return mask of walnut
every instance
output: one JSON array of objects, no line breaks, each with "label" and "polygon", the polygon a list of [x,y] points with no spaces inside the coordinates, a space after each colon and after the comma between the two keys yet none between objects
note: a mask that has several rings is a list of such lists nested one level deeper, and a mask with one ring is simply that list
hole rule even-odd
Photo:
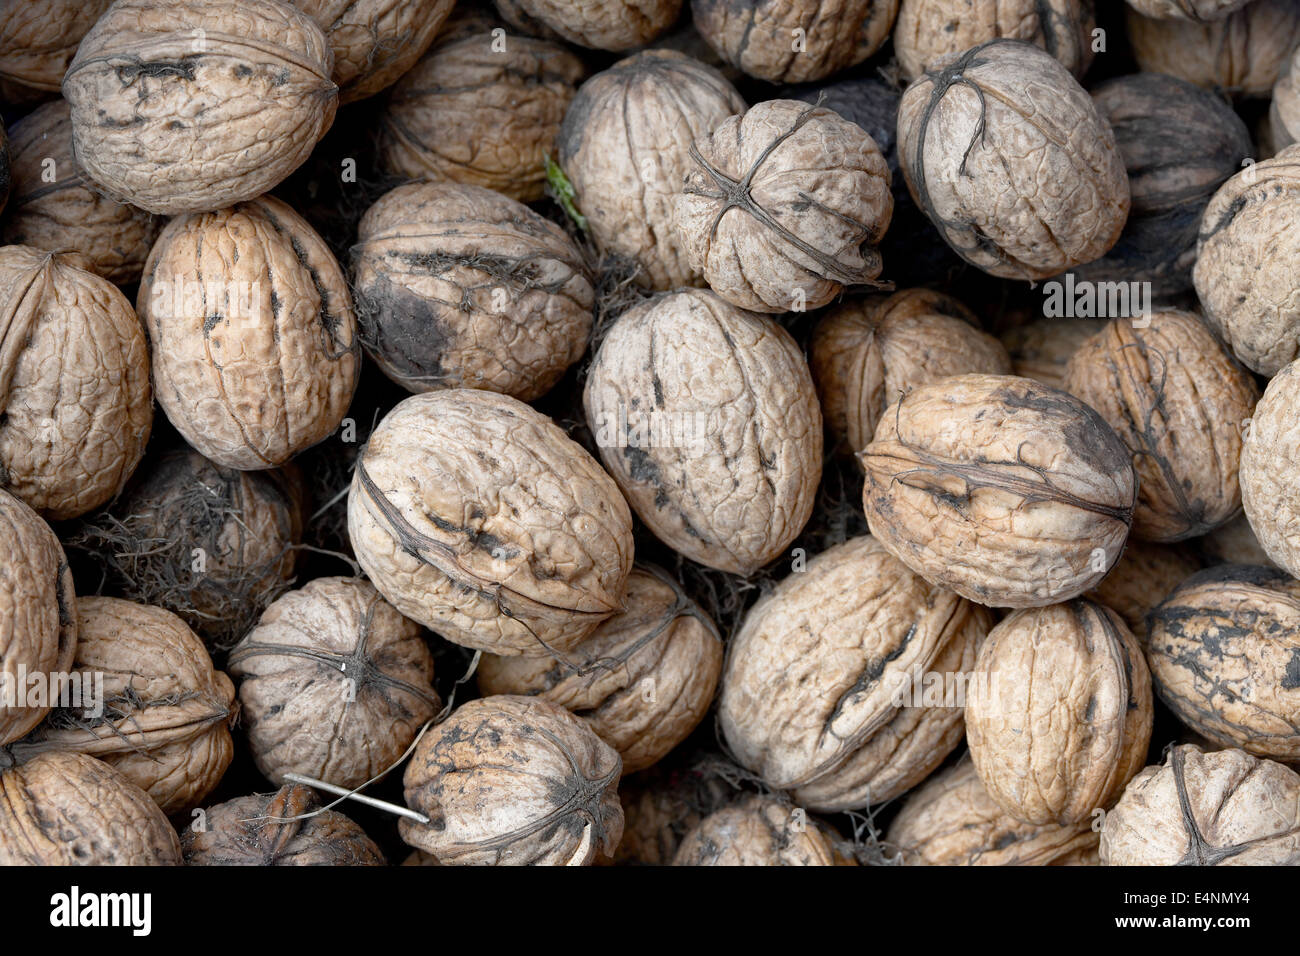
[{"label": "walnut", "polygon": [[584,394],[586,415],[604,463],[639,516],[660,539],[691,560],[732,573],[750,575],[775,558],[796,538],[811,514],[821,472],[822,422],[811,377],[799,346],[773,319],[735,308],[708,291],[687,290],[660,295],[623,313],[606,335],[588,371]]},{"label": "walnut", "polygon": [[1287,366],[1271,380],[1251,420],[1241,457],[1241,487],[1246,516],[1268,558],[1295,576],[1300,576],[1300,502],[1296,495],[1296,463],[1300,461],[1300,373],[1300,360]]},{"label": "walnut", "polygon": [[1048,53],[1025,41],[997,38],[944,61],[942,70],[922,76],[904,92],[898,123],[900,161],[912,195],[955,251],[970,263],[997,277],[1031,280],[1045,278],[1102,256],[1117,241],[1129,213],[1130,196],[1126,172],[1111,128],[1066,68]]},{"label": "walnut", "polygon": [[1103,580],[1088,594],[1093,600],[1114,610],[1120,615],[1131,632],[1140,639],[1147,633],[1146,616],[1181,583],[1200,569],[1200,565],[1188,550],[1180,546],[1151,543],[1131,538],[1126,543],[1122,555]]},{"label": "walnut", "polygon": [[543,655],[572,648],[620,608],[633,551],[630,511],[615,483],[588,454],[549,419],[515,399],[480,390],[450,389],[414,396],[398,404],[377,426],[356,465],[349,501],[349,533],[358,561],[381,594],[401,612],[456,643],[503,655]]},{"label": "walnut", "polygon": [[45,866],[172,866],[181,864],[181,851],[177,835],[160,808],[140,788],[105,763],[80,753],[48,753],[0,774],[0,866],[28,865]]},{"label": "walnut", "polygon": [[557,145],[559,162],[572,187],[592,241],[606,255],[628,260],[638,268],[637,283],[660,291],[703,282],[699,271],[688,263],[685,246],[673,223],[673,198],[694,162],[689,154],[694,140],[709,133],[727,117],[745,111],[745,103],[729,82],[716,70],[677,52],[651,49],[621,61],[583,83],[566,113]]},{"label": "walnut", "polygon": [[848,285],[875,284],[883,265],[875,246],[885,234],[893,208],[888,166],[878,147],[865,131],[831,111],[792,100],[769,100],[723,122],[691,147],[695,166],[689,170],[674,202],[674,221],[692,268],[700,271],[713,291],[736,306],[762,312],[802,311],[826,305]]},{"label": "walnut", "polygon": [[914,80],[928,70],[937,69],[940,61],[949,54],[957,54],[986,41],[1001,37],[1024,40],[1042,48],[1055,57],[1076,77],[1082,77],[1093,59],[1092,34],[1095,24],[1092,0],[1015,0],[1011,2],[971,3],[966,0],[901,0],[896,26],[893,34],[894,48],[905,80]]},{"label": "walnut", "polygon": [[1272,376],[1300,355],[1300,304],[1296,303],[1293,277],[1300,269],[1300,232],[1292,228],[1300,210],[1300,144],[1286,148],[1274,158],[1249,166],[1227,181],[1212,198],[1201,222],[1193,279],[1206,319],[1242,362],[1261,375]]},{"label": "walnut", "polygon": [[1300,583],[1280,570],[1254,566],[1229,565],[1206,570],[1189,578],[1150,613],[1147,653],[1156,689],[1164,702],[1182,722],[1212,742],[1227,747],[1237,747],[1255,755],[1288,761],[1300,761],[1300,590]]},{"label": "walnut", "polygon": [[1275,153],[1300,140],[1300,45],[1297,45],[1273,89],[1269,115],[1272,146]]},{"label": "walnut", "polygon": [[578,57],[557,43],[521,36],[497,37],[488,22],[445,37],[397,83],[378,122],[381,165],[396,175],[488,187],[523,202],[542,199],[546,180],[544,157],[553,153],[560,126],[585,70]]},{"label": "walnut", "polygon": [[684,836],[707,816],[731,802],[738,791],[708,765],[661,770],[661,765],[646,772],[623,778],[618,788],[625,821],[623,835],[612,861],[620,865],[670,865]]},{"label": "walnut", "polygon": [[322,809],[314,792],[303,785],[285,785],[273,794],[258,794],[236,798],[206,809],[181,835],[185,864],[192,866],[385,866],[382,852],[358,825],[339,811]]},{"label": "walnut", "polygon": [[453,8],[453,0],[288,0],[311,17],[323,30],[333,55],[332,79],[339,88],[339,103],[344,104],[368,97],[391,85],[411,69],[433,41]]},{"label": "walnut", "polygon": [[398,187],[380,198],[362,218],[354,254],[353,283],[362,336],[369,354],[389,377],[412,392],[449,387],[482,388],[530,401],[546,393],[585,352],[591,329],[594,291],[582,254],[561,228],[516,201],[478,186],[421,183]]},{"label": "walnut", "polygon": [[1073,396],[1033,381],[1017,377],[967,374],[919,387],[885,411],[874,438],[860,456],[865,470],[864,507],[871,531],[886,549],[933,583],[990,606],[1037,607],[1070,599],[1095,586],[1118,558],[1129,529],[1137,491],[1137,478],[1125,445],[1097,412]]},{"label": "walnut", "polygon": [[1246,516],[1242,514],[1200,539],[1196,544],[1207,565],[1230,564],[1245,564],[1277,567],[1261,546]]},{"label": "walnut", "polygon": [[1235,516],[1242,506],[1237,467],[1243,446],[1242,433],[1260,396],[1252,376],[1228,352],[1195,314],[1173,310],[1155,312],[1141,321],[1114,318],[1101,333],[1087,340],[1069,361],[1063,388],[1098,411],[1129,449],[1139,478],[1138,501],[1133,514],[1133,535],[1161,542],[1184,540],[1205,533]]},{"label": "walnut", "polygon": [[128,300],[109,282],[79,267],[87,264],[84,257],[57,255],[22,246],[0,246],[0,333],[9,345],[0,357],[0,380],[4,380],[3,414],[0,418],[0,484],[51,520],[77,517],[103,504],[121,490],[142,457],[152,428],[153,414],[148,343]]},{"label": "walnut", "polygon": [[1063,389],[1065,370],[1070,358],[1085,341],[1106,327],[1108,319],[1074,319],[1044,318],[1006,330],[1000,338],[1011,359],[1014,375],[1029,378],[1058,389]]},{"label": "walnut", "polygon": [[1221,19],[1244,6],[1252,0],[1128,0],[1129,7],[1146,17],[1161,19],[1178,19],[1194,21],[1209,21]]},{"label": "walnut", "polygon": [[404,771],[406,805],[432,818],[427,825],[403,818],[399,823],[400,834],[409,845],[432,854],[443,865],[587,865],[600,853],[611,855],[622,836],[623,816],[616,790],[621,768],[618,754],[577,717],[544,699],[499,695],[466,703],[422,738]]},{"label": "walnut", "polygon": [[[24,89],[57,92],[81,40],[114,0],[43,0],[39,3],[10,2],[0,5],[0,82],[19,85]],[[5,90],[4,102],[15,104],[10,92]]]},{"label": "walnut", "polygon": [[[47,524],[23,502],[0,489],[0,553],[6,554],[7,570],[0,587],[0,746],[21,738],[41,722],[51,708],[49,678],[65,673],[72,666],[77,640],[76,601],[71,573],[61,545]],[[32,677],[44,677],[47,690],[43,701],[35,694],[28,696]]]},{"label": "walnut", "polygon": [[230,653],[227,666],[239,685],[242,722],[257,767],[272,783],[283,784],[285,772],[304,774],[347,788],[358,787],[397,763],[424,723],[434,717],[442,705],[432,686],[434,663],[419,626],[399,614],[367,581],[325,576],[274,601],[259,622]]},{"label": "walnut", "polygon": [[1011,360],[1001,342],[979,330],[978,321],[966,307],[952,297],[926,289],[908,289],[889,296],[874,296],[849,301],[828,311],[815,328],[811,344],[811,366],[829,433],[852,453],[868,445],[885,408],[915,387],[959,373],[1010,374]]},{"label": "walnut", "polygon": [[1182,745],[1170,749],[1165,765],[1145,768],[1129,785],[1116,807],[1107,815],[1102,829],[1100,855],[1104,866],[1165,866],[1300,865],[1300,775],[1282,765],[1232,749],[1203,754],[1196,746]]},{"label": "walnut", "polygon": [[283,180],[304,161],[333,121],[339,90],[330,78],[334,59],[324,33],[307,15],[277,0],[116,0],[84,38],[63,80],[63,92],[72,109],[74,153],[79,166],[113,198],[164,215],[204,212],[256,198]]},{"label": "walnut", "polygon": [[793,3],[765,0],[744,3],[737,0],[692,0],[691,6],[696,28],[723,58],[755,77],[773,82],[801,83],[817,80],[857,64],[874,54],[890,35],[898,9],[898,0],[852,0],[831,4],[802,0]]},{"label": "walnut", "polygon": [[1017,610],[994,627],[979,650],[966,703],[966,724],[971,756],[988,795],[1008,814],[1024,823],[1068,825],[1087,821],[1114,802],[1130,778],[1144,766],[1152,725],[1151,679],[1139,645],[1117,613],[1090,600],[1080,599],[1049,607]]},{"label": "walnut", "polygon": [[672,578],[657,569],[635,568],[628,578],[624,610],[608,619],[563,659],[485,656],[478,667],[478,684],[483,695],[506,694],[537,696],[576,713],[622,757],[624,775],[653,765],[687,737],[703,719],[713,699],[722,666],[723,645],[715,624]]},{"label": "walnut", "polygon": [[1208,89],[1219,89],[1244,97],[1267,97],[1300,37],[1300,7],[1291,0],[1251,0],[1226,16],[1203,23],[1193,19],[1151,19],[1131,7],[1126,10],[1128,40],[1141,71],[1169,74]]},{"label": "walnut", "polygon": [[[177,814],[198,806],[218,784],[234,756],[230,729],[236,718],[235,690],[228,677],[215,667],[202,642],[179,617],[164,609],[107,597],[83,597],[78,600],[79,631],[73,670],[80,676],[84,706],[57,710],[35,731],[7,749],[20,764],[42,753],[74,751],[101,759],[147,793],[168,814]],[[98,701],[85,700],[88,688],[93,688]]]},{"label": "walnut", "polygon": [[677,20],[683,0],[597,0],[575,4],[566,0],[495,0],[496,9],[509,24],[525,32],[540,36],[560,38],[579,46],[612,51],[623,51],[647,43],[666,30]]},{"label": "walnut", "polygon": [[305,220],[278,199],[263,197],[213,213],[172,218],[149,254],[138,296],[138,309],[151,337],[157,398],[171,422],[192,446],[219,465],[252,470],[276,467],[333,432],[345,414],[356,385],[360,365],[355,318],[345,277],[327,246]]},{"label": "walnut", "polygon": [[856,865],[837,845],[836,835],[820,821],[808,820],[801,811],[775,798],[755,796],[738,805],[719,810],[705,818],[685,835],[673,859],[673,866],[823,866]]},{"label": "walnut", "polygon": [[70,108],[60,99],[37,108],[13,126],[11,133],[13,193],[3,228],[3,242],[55,252],[74,249],[91,259],[95,273],[116,284],[138,282],[147,253],[162,226],[162,220],[140,209],[105,198],[87,180],[73,158]]},{"label": "walnut", "polygon": [[1068,861],[1095,844],[1098,836],[1090,830],[1091,820],[1069,825],[1030,825],[1012,818],[988,795],[972,761],[965,759],[932,777],[908,796],[887,832],[886,843],[897,851],[902,865],[963,865],[967,866],[1052,865]]},{"label": "walnut", "polygon": [[[992,624],[987,611],[914,575],[870,537],[859,537],[825,551],[786,579],[751,609],[731,642],[719,706],[719,726],[734,757],[772,788],[791,791],[799,802],[815,810],[856,809],[891,799],[909,789],[935,769],[962,740],[962,692],[957,690],[974,664],[976,648]],[[925,699],[934,686],[948,690]]]}]

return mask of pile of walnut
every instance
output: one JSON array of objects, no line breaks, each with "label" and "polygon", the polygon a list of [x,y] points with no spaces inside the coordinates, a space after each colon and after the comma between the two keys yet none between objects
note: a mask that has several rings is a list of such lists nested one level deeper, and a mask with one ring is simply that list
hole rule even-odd
[{"label": "pile of walnut", "polygon": [[[323,865],[969,865],[1300,864],[1300,60],[1300,5],[1291,0],[797,0],[495,0],[46,0],[0,11],[0,864]],[[360,788],[400,812],[331,801]]]}]

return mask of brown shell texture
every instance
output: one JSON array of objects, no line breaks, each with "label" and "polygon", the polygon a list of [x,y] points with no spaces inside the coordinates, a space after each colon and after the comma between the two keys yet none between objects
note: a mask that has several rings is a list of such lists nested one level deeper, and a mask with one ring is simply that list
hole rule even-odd
[{"label": "brown shell texture", "polygon": [[1255,755],[1293,762],[1300,761],[1300,582],[1279,570],[1255,566],[1228,565],[1204,571],[1187,580],[1151,613],[1146,652],[1158,694],[1181,722],[1216,744],[1237,747]]},{"label": "brown shell texture", "polygon": [[674,202],[674,221],[692,268],[699,271],[713,291],[736,306],[760,312],[797,312],[822,307],[850,285],[874,285],[883,265],[875,246],[883,237],[893,212],[890,171],[881,151],[867,132],[830,110],[793,100],[768,100],[724,121],[706,136],[698,137],[690,150],[694,165],[688,172]]},{"label": "brown shell texture", "polygon": [[[41,3],[9,2],[0,5],[0,82],[17,84],[35,90],[57,92],[81,40],[110,5],[113,0],[41,0]],[[3,99],[12,102],[7,94]]]},{"label": "brown shell texture", "polygon": [[799,534],[812,512],[822,466],[822,420],[810,372],[798,344],[774,319],[737,309],[708,291],[686,290],[660,295],[625,312],[608,332],[589,368],[583,397],[587,420],[605,465],[640,518],[665,543],[692,560],[727,572],[749,575],[781,554]]},{"label": "brown shell texture", "polygon": [[1296,577],[1300,577],[1300,500],[1297,496],[1296,470],[1300,457],[1300,359],[1286,367],[1271,380],[1254,412],[1241,457],[1241,488],[1245,513],[1260,545],[1272,562],[1284,568]]},{"label": "brown shell texture", "polygon": [[654,569],[634,568],[628,579],[624,610],[607,620],[562,659],[484,656],[478,667],[478,686],[483,695],[505,694],[537,696],[579,715],[601,739],[620,753],[624,775],[645,769],[659,761],[698,726],[712,703],[722,667],[723,645],[715,624],[667,573]]},{"label": "brown shell texture", "polygon": [[1291,0],[1252,0],[1226,16],[1203,23],[1192,19],[1152,19],[1130,7],[1126,11],[1127,36],[1140,70],[1169,74],[1208,89],[1219,89],[1245,97],[1267,97],[1300,38],[1300,7]]},{"label": "brown shell texture", "polygon": [[1101,331],[1108,324],[1106,319],[1080,319],[1042,318],[1024,325],[1014,327],[1002,333],[1000,339],[1010,355],[1014,374],[1060,389],[1064,388],[1064,375],[1069,359],[1087,339]]},{"label": "brown shell texture", "polygon": [[622,766],[618,754],[577,717],[544,699],[502,695],[470,701],[457,709],[448,720],[430,729],[417,746],[403,776],[407,806],[432,818],[427,825],[404,818],[399,821],[400,836],[410,845],[433,855],[444,865],[588,865],[600,854],[611,855],[622,836],[623,816],[616,789]]},{"label": "brown shell texture", "polygon": [[901,0],[893,36],[894,48],[905,80],[914,80],[928,70],[937,69],[944,56],[961,52],[996,37],[1024,40],[1042,48],[1059,60],[1075,77],[1082,77],[1093,59],[1092,34],[1095,22],[1092,0],[1011,0],[1007,2],[972,3],[967,0]]},{"label": "brown shell texture", "polygon": [[177,834],[161,810],[145,792],[107,764],[81,753],[49,753],[0,773],[0,866],[177,866],[183,862]]},{"label": "brown shell texture", "polygon": [[392,380],[413,392],[449,387],[482,388],[531,402],[547,392],[585,351],[591,330],[595,291],[581,252],[562,229],[518,202],[479,186],[418,183],[399,187],[381,197],[363,217],[353,252],[353,286],[362,338],[368,353]]},{"label": "brown shell texture", "polygon": [[324,32],[333,56],[332,80],[339,87],[339,105],[366,98],[390,86],[411,69],[432,43],[454,6],[454,0],[288,0],[312,18]]},{"label": "brown shell texture", "polygon": [[1013,279],[1040,280],[1100,257],[1118,240],[1131,206],[1128,179],[1112,130],[1070,72],[1046,51],[1022,40],[997,39],[945,60],[942,70],[923,76],[905,90],[898,116],[898,146],[901,166],[912,196],[953,249],[967,261],[993,275]]},{"label": "brown shell texture", "polygon": [[822,866],[855,865],[836,848],[834,834],[799,810],[775,798],[755,796],[735,806],[719,810],[705,818],[684,836],[672,862],[673,866]]},{"label": "brown shell texture", "polygon": [[179,617],[164,609],[106,597],[78,598],[79,632],[73,671],[81,675],[83,696],[92,685],[103,698],[91,707],[58,709],[33,733],[6,749],[19,764],[48,752],[80,752],[104,761],[145,791],[169,816],[199,806],[220,781],[233,757],[232,727],[238,714],[234,686],[223,672],[216,670],[202,642]]},{"label": "brown shell texture", "polygon": [[1209,21],[1221,19],[1244,6],[1252,0],[1127,0],[1129,7],[1144,16],[1157,19],[1178,19],[1194,21]]},{"label": "brown shell texture", "polygon": [[865,470],[864,507],[870,529],[885,548],[933,583],[990,606],[1037,607],[1076,597],[1096,585],[1118,558],[1128,534],[1138,483],[1127,448],[1097,412],[1075,397],[1031,380],[1017,377],[967,374],[917,388],[885,412],[875,436],[860,456]]},{"label": "brown shell texture", "polygon": [[615,483],[586,452],[549,419],[517,400],[481,390],[450,389],[414,396],[398,404],[377,426],[357,463],[349,497],[348,528],[357,559],[380,593],[401,612],[453,642],[498,654],[543,656],[572,648],[621,607],[633,552],[631,514]]},{"label": "brown shell texture", "polygon": [[143,455],[153,424],[149,347],[130,302],[110,282],[78,267],[86,264],[84,257],[57,255],[22,246],[4,246],[0,248],[0,415],[0,484],[53,521],[77,517],[99,506],[120,492]]},{"label": "brown shell texture", "polygon": [[916,576],[869,537],[858,537],[828,550],[788,577],[751,609],[729,646],[718,711],[720,728],[732,756],[775,790],[792,790],[800,803],[816,810],[858,809],[896,797],[929,775],[962,740],[962,699],[925,702],[923,688],[933,675],[955,688],[974,665],[976,648],[992,624],[988,611]]},{"label": "brown shell texture", "polygon": [[962,303],[942,293],[920,288],[904,290],[888,297],[874,296],[851,300],[828,311],[815,328],[810,349],[810,361],[829,435],[852,454],[868,445],[887,406],[918,386],[961,373],[1011,374],[1011,360],[1001,342],[980,330],[976,319]]},{"label": "brown shell texture", "polygon": [[383,866],[386,862],[379,848],[354,821],[336,810],[323,810],[315,792],[302,785],[285,785],[273,794],[258,794],[236,798],[206,809],[180,836],[186,866]]},{"label": "brown shell texture", "polygon": [[1112,805],[1127,782],[1145,763],[1153,719],[1151,680],[1140,646],[1116,612],[1084,598],[1048,607],[1016,611],[994,627],[979,650],[966,704],[966,726],[971,756],[988,795],[1013,818],[1032,825],[1082,823]]},{"label": "brown shell texture", "polygon": [[625,778],[619,784],[619,794],[625,820],[623,836],[611,862],[619,865],[670,866],[683,837],[708,815],[728,804],[736,797],[738,791],[722,775],[703,768],[686,767],[663,770],[657,768]]},{"label": "brown shell texture", "polygon": [[70,107],[62,99],[40,106],[10,128],[12,191],[2,233],[5,244],[19,244],[53,252],[76,249],[92,261],[95,273],[115,284],[138,282],[149,250],[162,226],[162,220],[134,206],[118,203],[102,195],[78,167],[73,156]]},{"label": "brown shell texture", "polygon": [[1272,376],[1300,356],[1300,306],[1295,295],[1295,277],[1300,271],[1300,231],[1294,227],[1300,212],[1300,145],[1293,145],[1268,160],[1247,167],[1224,184],[1210,201],[1201,223],[1196,264],[1192,275],[1206,319],[1242,362],[1261,375]]},{"label": "brown shell texture", "polygon": [[394,175],[486,187],[527,203],[543,198],[546,179],[544,157],[553,154],[561,123],[586,69],[574,54],[555,42],[516,35],[501,37],[485,30],[443,39],[396,84],[378,121],[381,165]]},{"label": "brown shell texture", "polygon": [[1152,543],[1130,538],[1119,560],[1107,575],[1087,596],[1117,612],[1134,635],[1142,639],[1147,631],[1146,616],[1185,580],[1201,568],[1191,551],[1181,546]]},{"label": "brown shell texture", "polygon": [[1207,753],[1189,744],[1172,747],[1164,765],[1145,768],[1130,784],[1116,807],[1107,815],[1101,836],[1100,858],[1104,866],[1180,866],[1300,865],[1300,774],[1280,764],[1233,749]]},{"label": "brown shell texture", "polygon": [[137,301],[153,347],[155,392],[170,421],[194,448],[219,465],[248,470],[276,467],[331,434],[341,422],[355,391],[361,362],[356,323],[346,277],[327,246],[307,222],[281,201],[267,195],[217,212],[172,218],[149,254]]},{"label": "brown shell texture", "polygon": [[325,576],[281,597],[266,610],[257,626],[231,651],[227,667],[238,683],[243,728],[258,769],[273,783],[284,784],[284,774],[292,771],[348,788],[358,787],[397,763],[422,726],[436,715],[442,704],[432,686],[435,665],[418,624],[402,616],[365,580]]},{"label": "brown shell texture", "polygon": [[899,9],[899,0],[835,0],[831,2],[768,0],[691,0],[694,26],[723,59],[754,77],[776,83],[802,83],[822,79],[838,71],[857,64],[874,54],[889,36]]},{"label": "brown shell texture", "polygon": [[117,0],[84,38],[62,84],[63,94],[72,107],[74,151],[78,164],[111,197],[165,216],[210,211],[255,198],[279,183],[304,161],[333,122],[339,91],[330,78],[334,60],[324,33],[307,15],[278,0]]},{"label": "brown shell texture", "polygon": [[673,201],[685,175],[695,166],[690,154],[694,140],[707,135],[729,116],[744,112],[746,103],[720,72],[679,52],[651,49],[623,60],[584,83],[566,112],[557,145],[559,162],[575,193],[575,204],[586,220],[590,237],[602,252],[637,269],[636,282],[659,291],[704,283],[699,271],[688,262],[685,245],[673,222]]},{"label": "brown shell texture", "polygon": [[603,50],[622,51],[648,43],[671,26],[678,18],[684,0],[585,0],[579,4],[567,0],[496,0],[497,10],[507,22],[526,33],[557,37],[579,46]]},{"label": "brown shell texture", "polygon": [[971,760],[963,758],[959,763],[935,775],[910,794],[887,831],[886,842],[903,865],[940,866],[1042,866],[1068,862],[1074,856],[1096,844],[1097,836],[1090,828],[1091,820],[1069,825],[1031,825],[1012,818],[988,794]]},{"label": "brown shell texture", "polygon": [[0,580],[0,746],[19,739],[37,726],[51,709],[48,692],[45,701],[27,698],[30,677],[39,674],[50,678],[66,673],[72,666],[77,644],[77,616],[72,574],[61,545],[46,522],[20,500],[0,490],[0,554],[6,555],[6,573]]},{"label": "brown shell texture", "polygon": [[1194,543],[1208,566],[1227,563],[1238,564],[1247,564],[1276,567],[1260,543],[1246,515],[1242,514]]},{"label": "brown shell texture", "polygon": [[1300,45],[1298,45],[1286,65],[1273,89],[1269,117],[1273,148],[1276,153],[1288,146],[1300,141]]},{"label": "brown shell texture", "polygon": [[1196,314],[1181,311],[1158,311],[1140,320],[1114,318],[1102,332],[1086,341],[1070,360],[1063,389],[1088,403],[1103,417],[1130,450],[1139,481],[1132,531],[1135,537],[1162,542],[1179,541],[1203,534],[1234,517],[1242,507],[1238,470],[1246,427],[1260,395],[1252,375],[1231,356]]}]

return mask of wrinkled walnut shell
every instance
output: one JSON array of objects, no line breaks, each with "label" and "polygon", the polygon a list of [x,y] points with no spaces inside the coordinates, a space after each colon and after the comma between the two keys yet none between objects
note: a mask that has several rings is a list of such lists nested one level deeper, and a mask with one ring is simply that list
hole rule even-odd
[{"label": "wrinkled walnut shell", "polygon": [[701,821],[683,838],[671,864],[675,866],[822,866],[857,865],[854,861],[843,855],[836,845],[836,836],[819,821],[807,819],[803,813],[775,798],[755,796],[738,805],[718,810]]},{"label": "wrinkled walnut shell", "polygon": [[721,775],[705,765],[666,770],[655,769],[622,779],[618,788],[625,821],[623,836],[611,862],[620,865],[670,866],[683,837],[707,816],[730,802],[738,791]]},{"label": "wrinkled walnut shell", "polygon": [[1178,19],[1194,21],[1210,21],[1220,19],[1246,5],[1252,0],[1126,0],[1132,9],[1146,17],[1158,19]]},{"label": "wrinkled walnut shell", "polygon": [[1297,465],[1300,461],[1300,359],[1286,367],[1271,380],[1255,409],[1242,451],[1240,480],[1245,513],[1257,539],[1271,561],[1300,578],[1300,500],[1297,496]]},{"label": "wrinkled walnut shell", "polygon": [[1273,88],[1269,115],[1273,151],[1278,152],[1300,140],[1300,45],[1298,45]]},{"label": "wrinkled walnut shell", "polygon": [[1078,319],[1044,318],[1007,330],[1000,337],[1012,360],[1012,368],[1015,375],[1032,379],[1055,388],[1064,389],[1065,370],[1069,360],[1082,344],[1105,327],[1108,319]]},{"label": "wrinkled walnut shell", "polygon": [[[81,40],[114,0],[41,0],[41,3],[9,2],[0,5],[0,82],[18,84],[24,88],[56,93]],[[17,105],[9,92],[2,96],[6,103]]]},{"label": "wrinkled walnut shell", "polygon": [[1087,596],[1117,612],[1134,635],[1140,639],[1147,633],[1146,616],[1177,587],[1202,567],[1187,550],[1179,546],[1152,543],[1130,538],[1126,543],[1122,555],[1106,576]]},{"label": "wrinkled walnut shell", "polygon": [[566,0],[494,0],[501,17],[518,29],[536,36],[557,37],[579,46],[604,50],[621,51],[648,43],[675,23],[681,8],[682,0],[595,0],[591,2],[573,3]]}]

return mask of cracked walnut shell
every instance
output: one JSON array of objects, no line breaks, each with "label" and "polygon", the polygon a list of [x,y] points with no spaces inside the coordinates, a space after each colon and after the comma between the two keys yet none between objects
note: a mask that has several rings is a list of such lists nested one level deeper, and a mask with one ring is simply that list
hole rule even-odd
[{"label": "cracked walnut shell", "polygon": [[1300,499],[1297,495],[1297,465],[1300,461],[1300,359],[1283,368],[1270,382],[1251,419],[1242,453],[1240,478],[1243,503],[1249,525],[1269,559],[1300,578]]}]

